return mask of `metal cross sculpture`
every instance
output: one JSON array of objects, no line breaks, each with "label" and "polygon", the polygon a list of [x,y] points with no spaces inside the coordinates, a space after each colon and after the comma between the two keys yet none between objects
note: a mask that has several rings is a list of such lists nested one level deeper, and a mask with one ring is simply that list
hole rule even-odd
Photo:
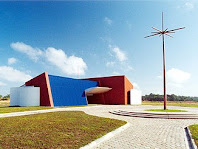
[{"label": "metal cross sculpture", "polygon": [[154,27],[151,27],[155,30],[157,31],[155,32],[150,32],[154,34],[144,37],[145,38],[149,38],[147,37],[155,36],[157,35],[162,36],[163,44],[163,78],[164,94],[164,110],[166,110],[167,95],[166,94],[166,74],[165,59],[165,46],[164,39],[164,35],[166,35],[172,38],[174,38],[168,33],[175,33],[174,31],[186,28],[184,27],[171,30],[168,30],[168,28],[164,30],[164,16],[162,11],[162,30],[160,30]]}]

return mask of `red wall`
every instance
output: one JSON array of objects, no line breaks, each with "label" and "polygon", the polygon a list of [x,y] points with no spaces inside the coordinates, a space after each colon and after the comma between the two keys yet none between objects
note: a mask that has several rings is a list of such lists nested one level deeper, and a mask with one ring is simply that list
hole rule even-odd
[{"label": "red wall", "polygon": [[40,87],[40,105],[43,106],[52,106],[52,107],[54,106],[53,103],[51,92],[51,90],[49,82],[48,74],[45,72],[25,83],[26,86],[31,86]]},{"label": "red wall", "polygon": [[99,86],[104,87],[109,87],[113,89],[105,93],[101,94],[96,94],[92,96],[88,96],[87,99],[88,99],[88,103],[103,104],[128,104],[127,93],[127,92],[134,87],[132,85],[125,76],[111,76],[113,77],[108,77],[94,78],[85,79],[88,80],[98,81],[99,85]]}]

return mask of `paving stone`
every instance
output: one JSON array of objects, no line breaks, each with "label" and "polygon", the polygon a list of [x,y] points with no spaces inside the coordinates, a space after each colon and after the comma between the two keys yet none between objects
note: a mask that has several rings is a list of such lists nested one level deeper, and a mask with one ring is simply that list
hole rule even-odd
[{"label": "paving stone", "polygon": [[[104,142],[95,148],[106,148],[107,145],[112,146],[109,148],[136,148],[140,149],[144,148],[153,149],[157,148],[162,149],[186,149],[186,145],[184,135],[184,127],[188,126],[189,125],[197,123],[198,125],[198,121],[197,119],[191,120],[193,119],[184,119],[186,120],[180,119],[157,119],[141,118],[122,116],[110,114],[108,112],[113,110],[138,111],[142,111],[146,109],[156,108],[152,106],[104,106],[99,108],[97,108],[93,111],[91,111],[91,107],[89,110],[84,110],[86,113],[99,116],[124,120],[131,123],[132,125],[131,127],[124,131],[120,134],[115,136],[109,140]],[[198,108],[177,107],[173,107],[171,108],[179,109],[183,109],[188,111],[192,113],[196,113],[198,112]],[[118,144],[114,142],[119,142]]]}]

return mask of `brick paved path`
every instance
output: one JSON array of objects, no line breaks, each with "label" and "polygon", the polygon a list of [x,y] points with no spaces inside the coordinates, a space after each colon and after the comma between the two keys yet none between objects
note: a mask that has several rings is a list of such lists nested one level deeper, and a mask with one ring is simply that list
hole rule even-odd
[{"label": "brick paved path", "polygon": [[[83,111],[90,115],[94,115],[102,117],[113,118],[117,119],[124,120],[132,124],[132,126],[128,128],[118,135],[117,135],[97,146],[98,149],[106,149],[110,148],[123,149],[186,149],[186,145],[184,131],[184,127],[193,124],[198,124],[198,120],[185,120],[163,119],[159,119],[139,118],[123,116],[115,115],[108,112],[114,110],[137,111],[142,111],[148,109],[159,108],[159,106],[135,106],[113,105],[102,105],[100,106],[76,107],[68,108],[46,109],[48,110],[31,111],[0,114],[0,117],[20,116],[25,115],[35,114],[42,113],[60,111]],[[168,107],[169,109],[173,108],[174,109],[181,109],[189,111],[189,112],[198,114],[198,108],[180,107]]]},{"label": "brick paved path", "polygon": [[[148,109],[155,108],[154,106],[121,106],[113,105],[115,106],[110,106],[94,107],[94,111],[91,106],[89,107],[85,110],[84,111],[89,114],[106,117],[120,119],[120,120],[124,120],[131,123],[132,125],[131,127],[125,130],[120,134],[103,143],[96,148],[106,149],[110,148],[125,149],[177,149],[186,149],[186,144],[185,140],[184,127],[185,127],[192,124],[198,124],[198,120],[197,119],[193,120],[186,120],[164,119],[159,119],[139,118],[131,117],[114,115],[107,112],[109,111],[116,110],[137,111],[141,111],[145,109]],[[183,109],[191,112],[192,113],[198,113],[198,108],[176,107],[169,107],[171,110],[171,108],[176,109]],[[156,108],[159,108],[159,107],[156,106]]]}]

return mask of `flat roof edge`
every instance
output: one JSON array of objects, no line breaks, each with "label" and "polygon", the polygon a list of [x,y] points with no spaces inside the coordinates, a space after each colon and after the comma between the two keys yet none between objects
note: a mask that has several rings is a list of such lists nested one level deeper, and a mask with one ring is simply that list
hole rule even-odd
[{"label": "flat roof edge", "polygon": [[83,79],[92,79],[103,78],[107,78],[120,77],[127,77],[124,75],[119,75],[115,76],[106,76],[102,77],[101,75],[101,77],[97,77],[85,78]]}]

